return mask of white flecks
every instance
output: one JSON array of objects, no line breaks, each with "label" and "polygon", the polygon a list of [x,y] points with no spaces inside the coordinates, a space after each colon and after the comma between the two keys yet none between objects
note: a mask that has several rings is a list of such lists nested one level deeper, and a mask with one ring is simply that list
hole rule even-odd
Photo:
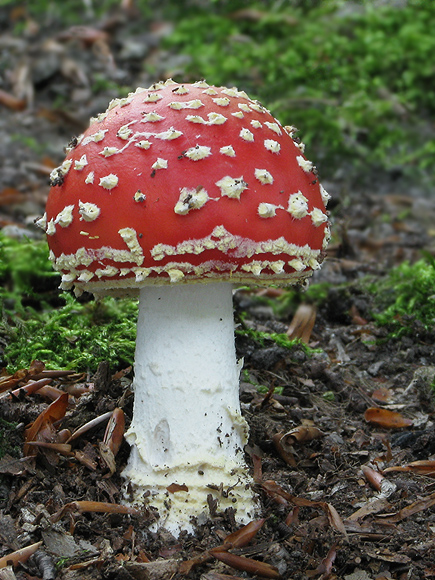
[{"label": "white flecks", "polygon": [[303,271],[306,267],[306,266],[302,260],[298,258],[294,258],[288,262],[288,265],[294,269],[295,271],[299,272]]},{"label": "white flecks", "polygon": [[101,177],[99,183],[100,186],[108,190],[110,190],[117,186],[119,181],[118,177],[114,174],[109,174],[109,175]]},{"label": "white flecks", "polygon": [[195,82],[194,82],[192,86],[196,88],[200,88],[207,89],[209,88],[209,84],[204,80],[203,79]]},{"label": "white flecks", "polygon": [[169,107],[174,110],[191,109],[196,109],[200,108],[205,105],[204,104],[200,99],[193,99],[195,100],[187,101],[174,101],[168,104]]},{"label": "white flecks", "polygon": [[144,202],[146,200],[146,196],[141,190],[137,190],[134,195],[133,197],[134,201],[140,203],[140,202]]},{"label": "white flecks", "polygon": [[169,129],[163,132],[154,134],[154,137],[163,140],[171,140],[175,139],[179,137],[184,134],[182,132],[177,130],[173,127],[170,127]]},{"label": "white flecks", "polygon": [[45,212],[44,215],[40,218],[35,220],[35,222],[34,222],[36,226],[44,230],[45,231],[47,227],[47,215]]},{"label": "white flecks", "polygon": [[164,86],[172,86],[178,84],[171,78],[169,78],[164,81]]},{"label": "white flecks", "polygon": [[217,97],[212,99],[213,101],[216,105],[225,107],[229,105],[231,100],[226,97]]},{"label": "white flecks", "polygon": [[115,147],[111,147],[107,146],[108,147],[104,147],[102,151],[99,152],[99,155],[106,157],[106,158],[118,153],[119,151],[119,149]]},{"label": "white flecks", "polygon": [[72,160],[68,159],[66,159],[60,166],[52,170],[50,174],[50,182],[55,185],[57,180],[62,180],[64,177],[68,172],[72,164]]},{"label": "white flecks", "polygon": [[276,274],[282,274],[284,271],[285,262],[281,260],[278,260],[278,261],[270,263],[268,267]]},{"label": "white flecks", "polygon": [[208,113],[208,120],[209,118],[208,124],[211,125],[220,125],[225,123],[227,119],[224,115],[214,112],[210,113]]},{"label": "white flecks", "polygon": [[255,276],[260,276],[263,268],[262,262],[255,261],[248,264],[244,264],[241,266],[242,270],[247,271],[245,272],[250,272]]},{"label": "white flecks", "polygon": [[83,146],[87,145],[92,142],[99,142],[103,140],[108,130],[109,129],[102,130],[102,129],[98,131],[90,135],[89,135],[82,140],[82,144]]},{"label": "white flecks", "polygon": [[239,103],[238,106],[238,108],[242,111],[246,113],[252,113],[252,110],[247,103]]},{"label": "white flecks", "polygon": [[83,236],[88,236],[90,235],[89,232],[85,231],[80,231],[79,234]]},{"label": "white flecks", "polygon": [[329,225],[328,224],[325,228],[324,236],[322,244],[322,249],[325,251],[331,239],[331,234]]},{"label": "white flecks", "polygon": [[117,133],[117,136],[122,139],[125,140],[129,139],[133,131],[130,127],[130,125],[137,123],[137,119],[132,121],[120,127]]},{"label": "white flecks", "polygon": [[134,258],[134,260],[138,265],[142,264],[144,259],[142,247],[139,244],[136,231],[132,228],[121,228],[118,232],[123,240],[126,244]]},{"label": "white flecks", "polygon": [[83,203],[82,201],[79,201],[79,213],[82,217],[79,219],[89,222],[93,221],[99,217],[101,211],[99,207],[95,204],[88,202]]},{"label": "white flecks", "polygon": [[54,221],[55,224],[59,224],[62,228],[68,227],[72,222],[73,221],[73,217],[72,213],[74,208],[74,205],[68,205],[60,212],[59,212]]},{"label": "white flecks", "polygon": [[90,120],[90,124],[99,123],[105,120],[108,115],[108,111],[104,111],[106,112],[99,113],[96,117],[91,117]]},{"label": "white flecks", "polygon": [[181,282],[185,275],[182,271],[178,269],[172,268],[173,269],[169,269],[167,273],[168,273],[170,278],[170,282],[175,284]]},{"label": "white flecks", "polygon": [[188,188],[181,188],[180,193],[179,199],[176,205],[175,204],[174,212],[180,215],[184,215],[188,214],[190,210],[195,209],[199,209],[205,205],[209,199],[208,192],[202,187],[194,189]]},{"label": "white flecks", "polygon": [[250,102],[249,103],[249,107],[253,110],[260,113],[266,113],[267,111],[267,109],[257,101],[252,101]]},{"label": "white flecks", "polygon": [[322,199],[323,202],[325,207],[326,207],[331,197],[329,193],[325,190],[323,186],[320,183],[320,191]]},{"label": "white flecks", "polygon": [[90,281],[94,276],[93,272],[92,272],[88,270],[84,270],[82,271],[81,271],[77,279],[79,282],[83,282],[85,283]]},{"label": "white flecks", "polygon": [[313,257],[312,257],[308,259],[308,265],[312,270],[316,270],[320,269],[320,264],[317,258]]},{"label": "white flecks", "polygon": [[158,122],[164,119],[165,117],[154,111],[153,111],[143,115],[143,117],[140,122],[142,123],[153,122]]},{"label": "white flecks", "polygon": [[207,124],[207,121],[202,117],[198,115],[187,115],[186,118],[186,120],[193,123],[202,124]]},{"label": "white flecks", "polygon": [[263,184],[272,184],[273,182],[273,176],[265,169],[258,169],[256,168],[254,173],[256,178]]},{"label": "white flecks", "polygon": [[80,171],[84,169],[84,168],[88,163],[86,155],[84,153],[79,160],[75,160],[74,165],[74,169],[78,171]]},{"label": "white flecks", "polygon": [[165,85],[164,81],[161,81],[154,83],[146,90],[153,91],[157,91],[163,89]]},{"label": "white flecks", "polygon": [[[134,268],[132,269],[135,274],[135,282],[137,283],[141,283],[148,277],[151,272],[151,269],[143,268]],[[123,270],[122,268],[121,271]]]},{"label": "white flecks", "polygon": [[215,184],[220,188],[222,196],[226,196],[230,198],[239,199],[241,194],[244,190],[248,188],[248,184],[244,181],[243,176],[236,178],[230,176],[226,176],[219,181]]},{"label": "white flecks", "polygon": [[218,94],[218,92],[212,87],[210,87],[203,91],[203,93],[208,95],[210,96],[214,96]]},{"label": "white flecks", "polygon": [[225,116],[218,113],[213,112],[208,114],[208,122],[202,117],[198,115],[187,115],[186,118],[187,121],[199,124],[212,125],[219,125],[225,123],[227,119]]},{"label": "white flecks", "polygon": [[239,119],[243,119],[244,117],[244,113],[241,111],[236,111],[238,112],[233,112],[232,115],[233,116]]},{"label": "white flecks", "polygon": [[48,223],[47,225],[46,234],[52,236],[50,235],[54,235],[56,233],[56,229],[53,218]]},{"label": "white flecks", "polygon": [[160,94],[153,92],[149,92],[145,97],[143,101],[143,103],[154,103],[162,99],[163,98]]},{"label": "white flecks", "polygon": [[96,276],[99,278],[104,277],[112,277],[114,276],[118,273],[119,269],[113,266],[106,266],[104,269],[100,268],[95,271]]},{"label": "white flecks", "polygon": [[274,122],[267,122],[266,120],[265,124],[267,127],[279,135],[282,135],[282,131],[278,123]]},{"label": "white flecks", "polygon": [[221,92],[231,97],[237,97],[239,96],[239,92],[237,88],[235,87],[230,88],[224,87]]},{"label": "white flecks", "polygon": [[296,219],[301,219],[308,214],[308,199],[303,195],[301,191],[290,195],[288,205],[287,211]]},{"label": "white flecks", "polygon": [[182,95],[188,94],[190,90],[183,85],[182,85],[173,90],[173,94]]},{"label": "white flecks", "polygon": [[313,164],[312,162],[307,160],[302,156],[297,156],[296,158],[298,165],[302,168],[304,172],[308,173],[312,171],[313,169]]},{"label": "white flecks", "polygon": [[201,160],[211,155],[211,148],[207,146],[201,146],[197,144],[196,146],[190,148],[184,152],[184,156],[194,161]]},{"label": "white flecks", "polygon": [[152,169],[156,170],[163,169],[167,169],[168,165],[168,161],[166,159],[158,158],[157,159],[152,165]]},{"label": "white flecks", "polygon": [[286,125],[285,127],[284,125],[284,129],[289,136],[293,139],[298,131],[298,129],[294,126],[290,125]]},{"label": "white flecks", "polygon": [[74,282],[76,278],[76,274],[72,272],[70,272],[62,275],[61,282],[61,286],[59,286],[63,289],[69,289],[72,287],[72,283]]},{"label": "white flecks", "polygon": [[304,154],[305,150],[305,144],[299,140],[293,140],[294,145],[298,148],[301,153]]},{"label": "white flecks", "polygon": [[148,92],[146,91],[149,90],[143,87],[137,87],[134,92],[129,93],[128,97],[133,97],[135,95],[140,94],[144,92]]},{"label": "white flecks", "polygon": [[224,146],[220,148],[220,153],[226,155],[230,157],[235,157],[236,155],[234,148],[230,145],[228,146]]},{"label": "white flecks", "polygon": [[276,214],[276,209],[280,206],[277,206],[273,204],[263,202],[259,204],[258,209],[258,215],[263,218],[270,218],[275,216]]},{"label": "white flecks", "polygon": [[90,171],[92,172],[89,172],[85,179],[85,183],[88,184],[93,184],[94,182],[94,171]]},{"label": "white flecks", "polygon": [[276,141],[274,140],[267,139],[264,141],[264,145],[267,150],[273,152],[271,153],[276,153],[276,154],[280,152],[281,145]]},{"label": "white flecks", "polygon": [[262,127],[262,123],[256,119],[252,119],[250,123],[253,128],[258,129]]},{"label": "white flecks", "polygon": [[150,141],[146,140],[140,140],[140,141],[135,143],[135,146],[143,149],[146,150],[150,148],[152,143]]},{"label": "white flecks", "polygon": [[107,112],[117,106],[122,107],[126,106],[127,105],[131,102],[132,98],[129,94],[127,97],[120,98],[116,98],[111,101],[110,102],[108,107]]},{"label": "white flecks", "polygon": [[328,216],[324,213],[318,208],[315,208],[311,211],[310,216],[311,214],[311,219],[315,227],[319,227],[322,224],[328,221]]},{"label": "white flecks", "polygon": [[240,131],[239,135],[242,139],[249,142],[253,142],[254,140],[254,136],[252,132],[246,128],[244,128]]}]

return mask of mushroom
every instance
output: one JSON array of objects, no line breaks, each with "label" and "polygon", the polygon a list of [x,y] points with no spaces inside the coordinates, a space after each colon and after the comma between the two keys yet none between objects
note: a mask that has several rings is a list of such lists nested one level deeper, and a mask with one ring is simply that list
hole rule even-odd
[{"label": "mushroom", "polygon": [[260,103],[235,88],[213,87],[203,81],[181,85],[169,79],[112,101],[106,111],[91,121],[89,129],[71,145],[63,164],[51,173],[52,185],[41,224],[46,231],[53,267],[62,273],[61,289],[88,290],[96,295],[140,295],[135,362],[133,419],[126,436],[132,450],[124,474],[131,503],[153,505],[159,513],[158,524],[177,534],[182,530],[193,531],[192,516],[204,519],[215,499],[219,509],[234,508],[236,521],[243,524],[252,519],[258,507],[244,455],[249,429],[241,413],[238,393],[240,365],[235,354],[232,294],[234,284],[302,284],[319,266],[330,235],[325,207],[329,197],[319,183],[314,166],[306,159],[293,127],[284,127]]}]

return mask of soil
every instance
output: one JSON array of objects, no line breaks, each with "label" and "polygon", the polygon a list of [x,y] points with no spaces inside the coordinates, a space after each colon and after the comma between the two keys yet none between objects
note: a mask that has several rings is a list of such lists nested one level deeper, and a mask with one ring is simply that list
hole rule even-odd
[{"label": "soil", "polygon": [[[1,578],[33,579],[196,579],[211,580],[253,577],[252,560],[267,564],[257,575],[297,580],[312,578],[353,580],[418,579],[435,577],[435,486],[431,464],[408,466],[411,462],[433,459],[435,453],[434,398],[431,388],[435,375],[434,331],[425,331],[415,321],[413,334],[395,340],[372,320],[373,297],[357,282],[365,275],[381,280],[392,266],[419,258],[423,249],[434,253],[435,200],[428,194],[385,192],[349,189],[347,180],[338,178],[324,185],[333,196],[330,206],[334,237],[326,261],[313,280],[331,282],[327,300],[317,312],[314,328],[309,335],[310,354],[302,345],[289,349],[236,335],[237,356],[245,358],[241,394],[243,412],[251,428],[246,458],[253,472],[264,523],[256,534],[248,534],[247,544],[237,536],[229,553],[247,558],[241,562],[230,556],[227,565],[207,551],[222,544],[227,535],[237,530],[232,512],[213,512],[209,523],[199,526],[196,534],[175,538],[165,531],[151,532],[152,510],[130,513],[92,512],[86,501],[117,505],[121,501],[122,471],[130,449],[122,442],[112,475],[102,447],[106,422],[88,430],[74,442],[75,457],[44,448],[28,460],[22,455],[26,429],[49,404],[41,396],[2,398],[0,420],[18,424],[9,434],[8,446],[16,452],[0,460],[0,557],[42,540],[37,553]],[[129,86],[148,86],[157,79],[183,74],[183,58],[163,52],[158,42],[172,25],[158,21],[141,33],[129,34],[132,22],[125,12],[116,13],[93,29],[48,30],[18,12],[14,18],[24,26],[22,36],[13,35],[9,11],[0,11],[3,87],[14,98],[3,107],[0,119],[0,226],[10,235],[39,236],[32,220],[44,210],[48,173],[62,161],[64,145],[84,128],[89,117],[100,112],[114,95],[109,80]],[[63,390],[80,387],[83,393],[74,397],[61,427],[70,431],[122,406],[128,427],[132,412],[131,371],[101,364],[95,376],[71,375],[54,379],[53,384]],[[286,332],[292,320],[292,311],[277,317],[266,298],[274,298],[270,291],[246,290],[235,293],[235,316],[247,329]],[[382,427],[368,413],[398,412],[402,423]],[[108,89],[94,98],[91,79],[106,78]]]}]

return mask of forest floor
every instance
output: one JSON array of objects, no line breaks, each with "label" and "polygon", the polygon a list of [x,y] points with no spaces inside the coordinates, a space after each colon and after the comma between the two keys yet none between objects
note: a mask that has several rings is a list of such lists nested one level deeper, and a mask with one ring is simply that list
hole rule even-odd
[{"label": "forest floor", "polygon": [[[435,487],[432,464],[411,463],[432,460],[435,455],[435,429],[434,424],[435,334],[413,321],[413,332],[394,339],[372,318],[373,296],[360,282],[365,276],[380,283],[395,265],[420,259],[422,249],[435,254],[435,200],[428,195],[390,191],[353,191],[344,180],[324,184],[333,197],[330,207],[334,236],[327,260],[312,281],[329,283],[327,298],[317,310],[314,328],[308,338],[310,353],[301,345],[288,349],[271,340],[260,343],[247,333],[236,337],[237,354],[245,359],[241,385],[242,409],[251,429],[247,458],[254,475],[264,523],[248,544],[231,549],[231,553],[245,557],[241,570],[223,563],[209,552],[237,529],[232,513],[217,513],[194,534],[175,538],[165,531],[148,531],[149,511],[128,514],[92,511],[85,501],[117,504],[121,501],[122,471],[130,451],[125,441],[116,457],[116,470],[112,474],[100,456],[105,423],[76,438],[74,458],[43,449],[30,460],[7,455],[0,462],[0,556],[42,540],[37,554],[0,578],[125,579],[129,578],[226,580],[251,577],[251,559],[263,563],[258,575],[297,580],[312,578],[354,580],[419,579],[435,577]],[[110,83],[146,87],[157,78],[149,78],[137,64],[145,57],[154,64],[157,77],[181,77],[183,64],[178,56],[159,54],[159,40],[170,25],[159,24],[136,42],[119,33],[125,23],[114,18],[101,29],[71,29],[42,34],[36,23],[28,22],[21,38],[5,32],[0,41],[2,56],[19,87],[9,102],[4,95],[0,123],[0,227],[9,235],[39,236],[32,220],[42,214],[48,190],[47,175],[63,159],[63,148],[73,134],[80,134],[90,117],[105,109],[112,95]],[[71,375],[52,382],[64,391],[76,386],[75,395],[61,426],[71,430],[122,405],[128,426],[132,411],[131,374],[101,365],[95,376]],[[236,319],[243,312],[243,327],[259,332],[286,333],[291,323],[290,312],[278,316],[270,303],[276,298],[269,292],[243,290],[235,294]],[[1,400],[0,421],[17,424],[8,436],[9,447],[23,451],[25,428],[48,406],[42,398],[20,396]],[[91,74],[107,81],[107,92],[92,99]]]}]

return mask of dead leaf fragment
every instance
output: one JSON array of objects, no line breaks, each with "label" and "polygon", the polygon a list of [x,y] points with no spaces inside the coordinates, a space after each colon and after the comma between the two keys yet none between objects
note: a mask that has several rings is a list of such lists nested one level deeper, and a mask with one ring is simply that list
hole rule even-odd
[{"label": "dead leaf fragment", "polygon": [[294,339],[298,338],[307,345],[309,342],[316,318],[316,309],[314,305],[306,304],[301,304],[297,309],[287,331],[287,334],[290,339]]},{"label": "dead leaf fragment", "polygon": [[364,419],[369,423],[388,429],[395,429],[413,426],[413,421],[402,416],[400,413],[386,409],[371,407],[364,412]]},{"label": "dead leaf fragment", "polygon": [[406,472],[412,472],[420,475],[424,475],[430,477],[435,477],[435,460],[419,460],[407,464],[403,466],[392,466],[384,469],[382,473],[393,472],[399,472],[397,471]]},{"label": "dead leaf fragment", "polygon": [[101,513],[111,513],[133,515],[137,515],[139,512],[134,508],[125,505],[113,504],[105,502],[88,501],[85,500],[81,501],[76,501],[66,504],[57,512],[51,516],[51,521],[54,523],[58,521],[66,514],[75,512],[82,513],[86,512]]},{"label": "dead leaf fragment", "polygon": [[53,427],[53,424],[63,418],[66,412],[68,403],[68,394],[64,393],[44,410],[26,431],[26,442],[23,449],[24,455],[27,456],[36,455],[37,451],[36,447],[29,445],[30,442],[32,442],[45,439],[43,435],[44,429],[49,430]]},{"label": "dead leaf fragment", "polygon": [[220,561],[238,570],[261,576],[265,578],[277,579],[281,578],[280,574],[276,568],[267,563],[248,558],[227,552],[212,551],[211,552],[214,557]]},{"label": "dead leaf fragment", "polygon": [[252,521],[238,530],[228,535],[224,540],[224,545],[229,544],[233,547],[241,548],[249,544],[254,537],[264,524],[265,520],[264,518],[258,520]]},{"label": "dead leaf fragment", "polygon": [[38,542],[4,556],[0,560],[0,568],[3,568],[7,566],[11,565],[15,567],[20,563],[27,561],[29,557],[35,553],[42,544],[42,540]]}]

